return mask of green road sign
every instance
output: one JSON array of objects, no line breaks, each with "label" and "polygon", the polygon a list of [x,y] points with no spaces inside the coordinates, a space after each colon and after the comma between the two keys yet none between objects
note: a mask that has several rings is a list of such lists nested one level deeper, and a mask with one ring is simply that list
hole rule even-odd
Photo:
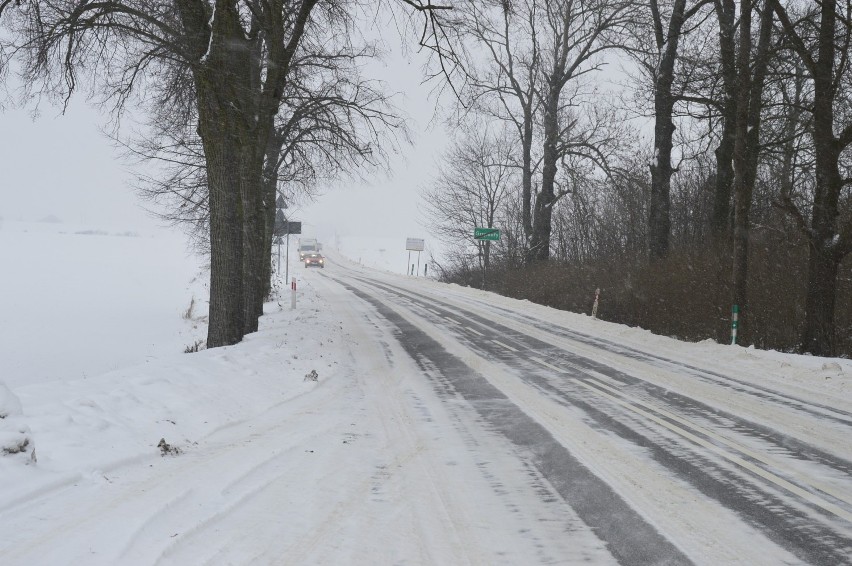
[{"label": "green road sign", "polygon": [[500,233],[499,229],[493,228],[484,228],[476,227],[474,231],[474,238],[478,240],[490,240],[495,241],[500,239]]}]

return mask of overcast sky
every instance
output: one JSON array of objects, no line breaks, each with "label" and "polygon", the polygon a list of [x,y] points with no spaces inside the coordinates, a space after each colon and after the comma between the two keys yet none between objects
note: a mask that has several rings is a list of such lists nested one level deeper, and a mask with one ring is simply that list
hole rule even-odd
[{"label": "overcast sky", "polygon": [[[155,229],[159,222],[144,211],[146,204],[134,193],[132,168],[98,129],[107,119],[77,96],[63,116],[58,108],[42,105],[40,117],[33,120],[28,109],[8,109],[0,114],[0,218],[7,220],[39,221],[51,215],[66,223],[133,230]],[[303,232],[331,242],[334,237],[368,236],[399,239],[400,249],[404,250],[406,236],[428,238],[426,231],[418,222],[421,218],[418,207],[419,191],[432,173],[446,137],[441,125],[433,122],[435,103],[428,95],[433,86],[421,84],[423,54],[412,53],[404,57],[398,50],[399,35],[393,30],[383,34],[393,50],[386,63],[371,66],[372,77],[388,81],[389,90],[403,94],[395,101],[408,115],[414,145],[401,147],[401,154],[393,155],[391,174],[377,173],[363,181],[345,182],[333,187],[318,187],[322,193],[315,202],[289,212],[291,219],[303,221]]]},{"label": "overcast sky", "polygon": [[[447,132],[444,126],[435,116],[435,99],[430,94],[434,87],[434,83],[422,84],[423,75],[420,64],[424,59],[424,54],[412,53],[409,58],[397,51],[387,56],[385,64],[377,64],[370,67],[370,73],[387,82],[389,91],[401,93],[394,102],[407,114],[413,145],[402,145],[398,154],[391,156],[391,173],[377,173],[365,181],[345,181],[327,189],[315,202],[294,213],[302,218],[304,233],[315,231],[315,235],[330,242],[335,233],[339,237],[357,235],[400,238],[400,248],[404,249],[406,237],[428,238],[427,230],[418,222],[424,219],[418,208],[420,190],[434,174],[447,140]],[[395,32],[388,32],[386,39],[396,41]]]},{"label": "overcast sky", "polygon": [[142,204],[132,189],[132,176],[109,141],[97,128],[105,119],[84,104],[75,101],[63,116],[57,108],[43,106],[41,116],[33,120],[25,109],[8,109],[0,114],[0,216],[5,220],[39,221],[52,215],[63,222],[104,227],[126,227],[134,230],[151,228],[157,224],[142,208]]}]

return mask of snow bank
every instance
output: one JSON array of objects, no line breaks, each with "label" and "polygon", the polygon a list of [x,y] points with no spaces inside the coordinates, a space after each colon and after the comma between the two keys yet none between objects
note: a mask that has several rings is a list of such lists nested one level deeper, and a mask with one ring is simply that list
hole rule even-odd
[{"label": "snow bank", "polygon": [[[277,404],[306,393],[323,382],[337,365],[322,347],[340,329],[331,323],[311,285],[300,285],[299,309],[289,311],[289,301],[266,303],[260,331],[247,337],[240,345],[186,354],[180,353],[84,379],[57,380],[15,387],[0,387],[0,411],[9,415],[0,421],[0,446],[12,450],[26,440],[28,451],[38,442],[38,464],[24,457],[0,458],[0,509],[21,502],[59,484],[72,483],[87,477],[99,477],[126,463],[159,457],[161,438],[177,452],[189,451],[207,435],[249,419]],[[315,370],[318,381],[304,379]]]},{"label": "snow bank", "polygon": [[28,426],[24,423],[20,401],[5,384],[0,383],[0,472],[4,467],[3,461],[13,458],[25,464],[35,460],[35,447],[31,437],[31,432]]}]

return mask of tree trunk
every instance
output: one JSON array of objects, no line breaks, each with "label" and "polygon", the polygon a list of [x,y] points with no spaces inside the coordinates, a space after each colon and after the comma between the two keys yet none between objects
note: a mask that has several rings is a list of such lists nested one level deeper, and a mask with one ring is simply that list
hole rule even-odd
[{"label": "tree trunk", "polygon": [[208,348],[230,345],[240,342],[244,334],[243,301],[243,209],[239,189],[240,184],[239,171],[240,150],[232,108],[222,102],[216,93],[199,88],[199,132],[203,142],[206,161],[209,194],[211,267],[209,319],[207,343]]},{"label": "tree trunk", "polygon": [[771,7],[766,6],[762,12],[758,43],[752,68],[752,4],[750,0],[742,0],[741,5],[739,54],[737,64],[737,87],[739,95],[736,105],[736,135],[734,157],[734,187],[735,215],[733,265],[733,304],[740,306],[739,327],[744,344],[749,342],[751,334],[747,292],[748,276],[748,260],[750,240],[750,216],[759,155],[759,134],[761,122],[762,99],[768,60],[768,54],[773,22]]},{"label": "tree trunk", "polygon": [[835,254],[828,249],[816,250],[812,246],[808,261],[808,284],[806,293],[805,312],[805,326],[802,338],[802,351],[818,356],[834,356],[836,347],[834,318],[838,269],[840,263]]},{"label": "tree trunk", "polygon": [[[724,240],[731,230],[732,210],[731,203],[733,191],[732,190],[734,175],[732,163],[734,156],[734,123],[725,116],[724,120],[722,138],[719,145],[715,151],[716,159],[716,170],[713,199],[713,207],[710,222],[712,232],[717,240]],[[732,104],[732,111],[736,114],[736,105]]]},{"label": "tree trunk", "polygon": [[532,188],[533,182],[532,159],[533,128],[531,111],[525,108],[524,115],[522,142],[522,220],[526,243],[529,248],[533,232],[532,209],[532,196],[533,192]]},{"label": "tree trunk", "polygon": [[671,159],[675,127],[671,117],[673,109],[671,94],[665,95],[658,90],[655,96],[656,123],[655,128],[655,154],[650,167],[651,171],[651,181],[649,207],[649,254],[652,259],[659,259],[664,257],[668,254],[671,223],[670,216],[670,200],[671,178],[673,171]]},{"label": "tree trunk", "polygon": [[737,83],[735,28],[735,14],[736,6],[734,0],[725,0],[715,3],[719,29],[720,56],[724,89],[724,99],[721,107],[722,135],[719,145],[715,151],[716,159],[716,171],[712,214],[710,219],[711,229],[717,241],[723,239],[731,231],[731,201],[734,176],[732,161],[734,157],[735,133],[737,110]]},{"label": "tree trunk", "polygon": [[263,193],[264,205],[263,214],[264,222],[263,263],[261,278],[263,286],[263,296],[268,299],[271,295],[272,261],[272,252],[274,237],[274,232],[277,210],[276,202],[277,198],[278,173],[277,168],[278,158],[281,147],[275,140],[276,136],[272,135],[267,145],[263,179]]},{"label": "tree trunk", "polygon": [[733,162],[734,176],[734,212],[733,287],[733,304],[739,306],[740,314],[739,333],[744,343],[749,343],[750,337],[745,335],[747,328],[743,321],[747,308],[747,295],[750,211],[752,203],[753,185],[748,177],[750,143],[748,141],[749,112],[751,103],[759,105],[759,101],[750,100],[752,79],[750,66],[752,38],[751,33],[751,0],[741,0],[740,41],[737,63],[737,74],[736,81],[738,96],[736,108],[734,158]]},{"label": "tree trunk", "polygon": [[818,109],[828,102],[815,95],[814,137],[816,153],[816,180],[815,195],[812,213],[805,312],[805,326],[802,339],[802,348],[804,352],[822,356],[832,356],[835,352],[835,331],[834,314],[838,268],[842,257],[837,252],[839,235],[837,230],[838,204],[842,181],[837,168],[839,157],[831,127],[833,112],[828,110],[829,119],[819,116]]},{"label": "tree trunk", "polygon": [[[809,241],[808,278],[805,307],[805,325],[802,337],[802,351],[816,355],[830,356],[835,354],[835,326],[834,322],[838,268],[847,247],[840,245],[841,236],[838,224],[838,208],[843,182],[840,172],[840,156],[848,140],[841,141],[834,133],[835,115],[834,105],[839,82],[836,78],[837,0],[823,0],[820,4],[820,19],[815,36],[810,35],[805,39],[799,36],[786,11],[777,0],[770,1],[786,32],[794,38],[793,45],[810,73],[813,82],[812,131],[815,155],[815,186],[810,229],[805,232]],[[842,26],[849,26],[844,20]]]},{"label": "tree trunk", "polygon": [[247,45],[240,22],[240,15],[234,3],[218,3],[215,18],[210,18],[203,4],[182,0],[177,3],[181,19],[198,61],[193,69],[198,107],[198,132],[203,144],[207,169],[210,216],[211,280],[208,335],[207,344],[209,348],[235,344],[241,341],[246,329],[246,294],[244,270],[246,229],[246,200],[243,193],[246,168],[246,144],[250,142],[247,125],[246,103],[249,86],[249,61]]},{"label": "tree trunk", "polygon": [[672,117],[675,99],[672,93],[675,66],[679,41],[684,20],[685,0],[676,0],[673,6],[666,37],[662,37],[662,22],[657,22],[661,33],[658,37],[658,48],[660,52],[659,64],[656,70],[654,90],[655,122],[655,153],[650,165],[651,175],[651,191],[649,205],[648,233],[649,241],[649,255],[652,260],[664,257],[668,254],[671,222],[670,217],[670,193],[673,170],[671,161],[675,128]]},{"label": "tree trunk", "polygon": [[259,164],[252,147],[244,148],[244,167],[241,176],[241,198],[243,199],[245,211],[243,228],[244,232],[243,247],[244,305],[245,333],[257,332],[259,318],[262,314],[263,302],[263,268],[265,232],[263,188],[262,179],[262,164]]},{"label": "tree trunk", "polygon": [[555,181],[557,170],[557,164],[558,120],[557,113],[560,94],[558,86],[552,85],[549,90],[543,118],[544,139],[543,143],[542,176],[542,184],[535,203],[533,221],[533,230],[530,242],[529,261],[548,261],[550,254],[550,241],[552,229],[552,215],[556,198],[555,191]]}]

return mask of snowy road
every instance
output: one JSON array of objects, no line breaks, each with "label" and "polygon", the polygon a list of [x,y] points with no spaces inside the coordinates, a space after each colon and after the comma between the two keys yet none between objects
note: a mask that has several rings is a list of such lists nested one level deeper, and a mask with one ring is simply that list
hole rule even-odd
[{"label": "snowy road", "polygon": [[[300,271],[299,309],[271,308],[259,332],[238,346],[207,351],[90,380],[16,388],[39,451],[39,466],[0,467],[13,478],[0,487],[0,565],[115,564],[708,564],[852,564],[852,401],[842,369],[829,380],[821,366],[714,345],[686,345],[638,331],[468,289],[366,270],[333,256],[327,270]],[[179,455],[160,457],[155,447],[161,435],[181,449]],[[310,368],[320,374],[316,383],[302,379]]]},{"label": "snowy road", "polygon": [[383,318],[396,327],[396,336],[429,377],[446,402],[463,400],[490,430],[499,432],[603,541],[621,563],[680,563],[690,561],[763,563],[800,561],[817,564],[838,564],[852,562],[852,454],[845,440],[852,431],[849,403],[803,399],[706,368],[585,335],[492,305],[490,300],[471,300],[469,293],[425,292],[423,287],[378,280],[368,272],[358,275],[331,276],[375,307]]}]

